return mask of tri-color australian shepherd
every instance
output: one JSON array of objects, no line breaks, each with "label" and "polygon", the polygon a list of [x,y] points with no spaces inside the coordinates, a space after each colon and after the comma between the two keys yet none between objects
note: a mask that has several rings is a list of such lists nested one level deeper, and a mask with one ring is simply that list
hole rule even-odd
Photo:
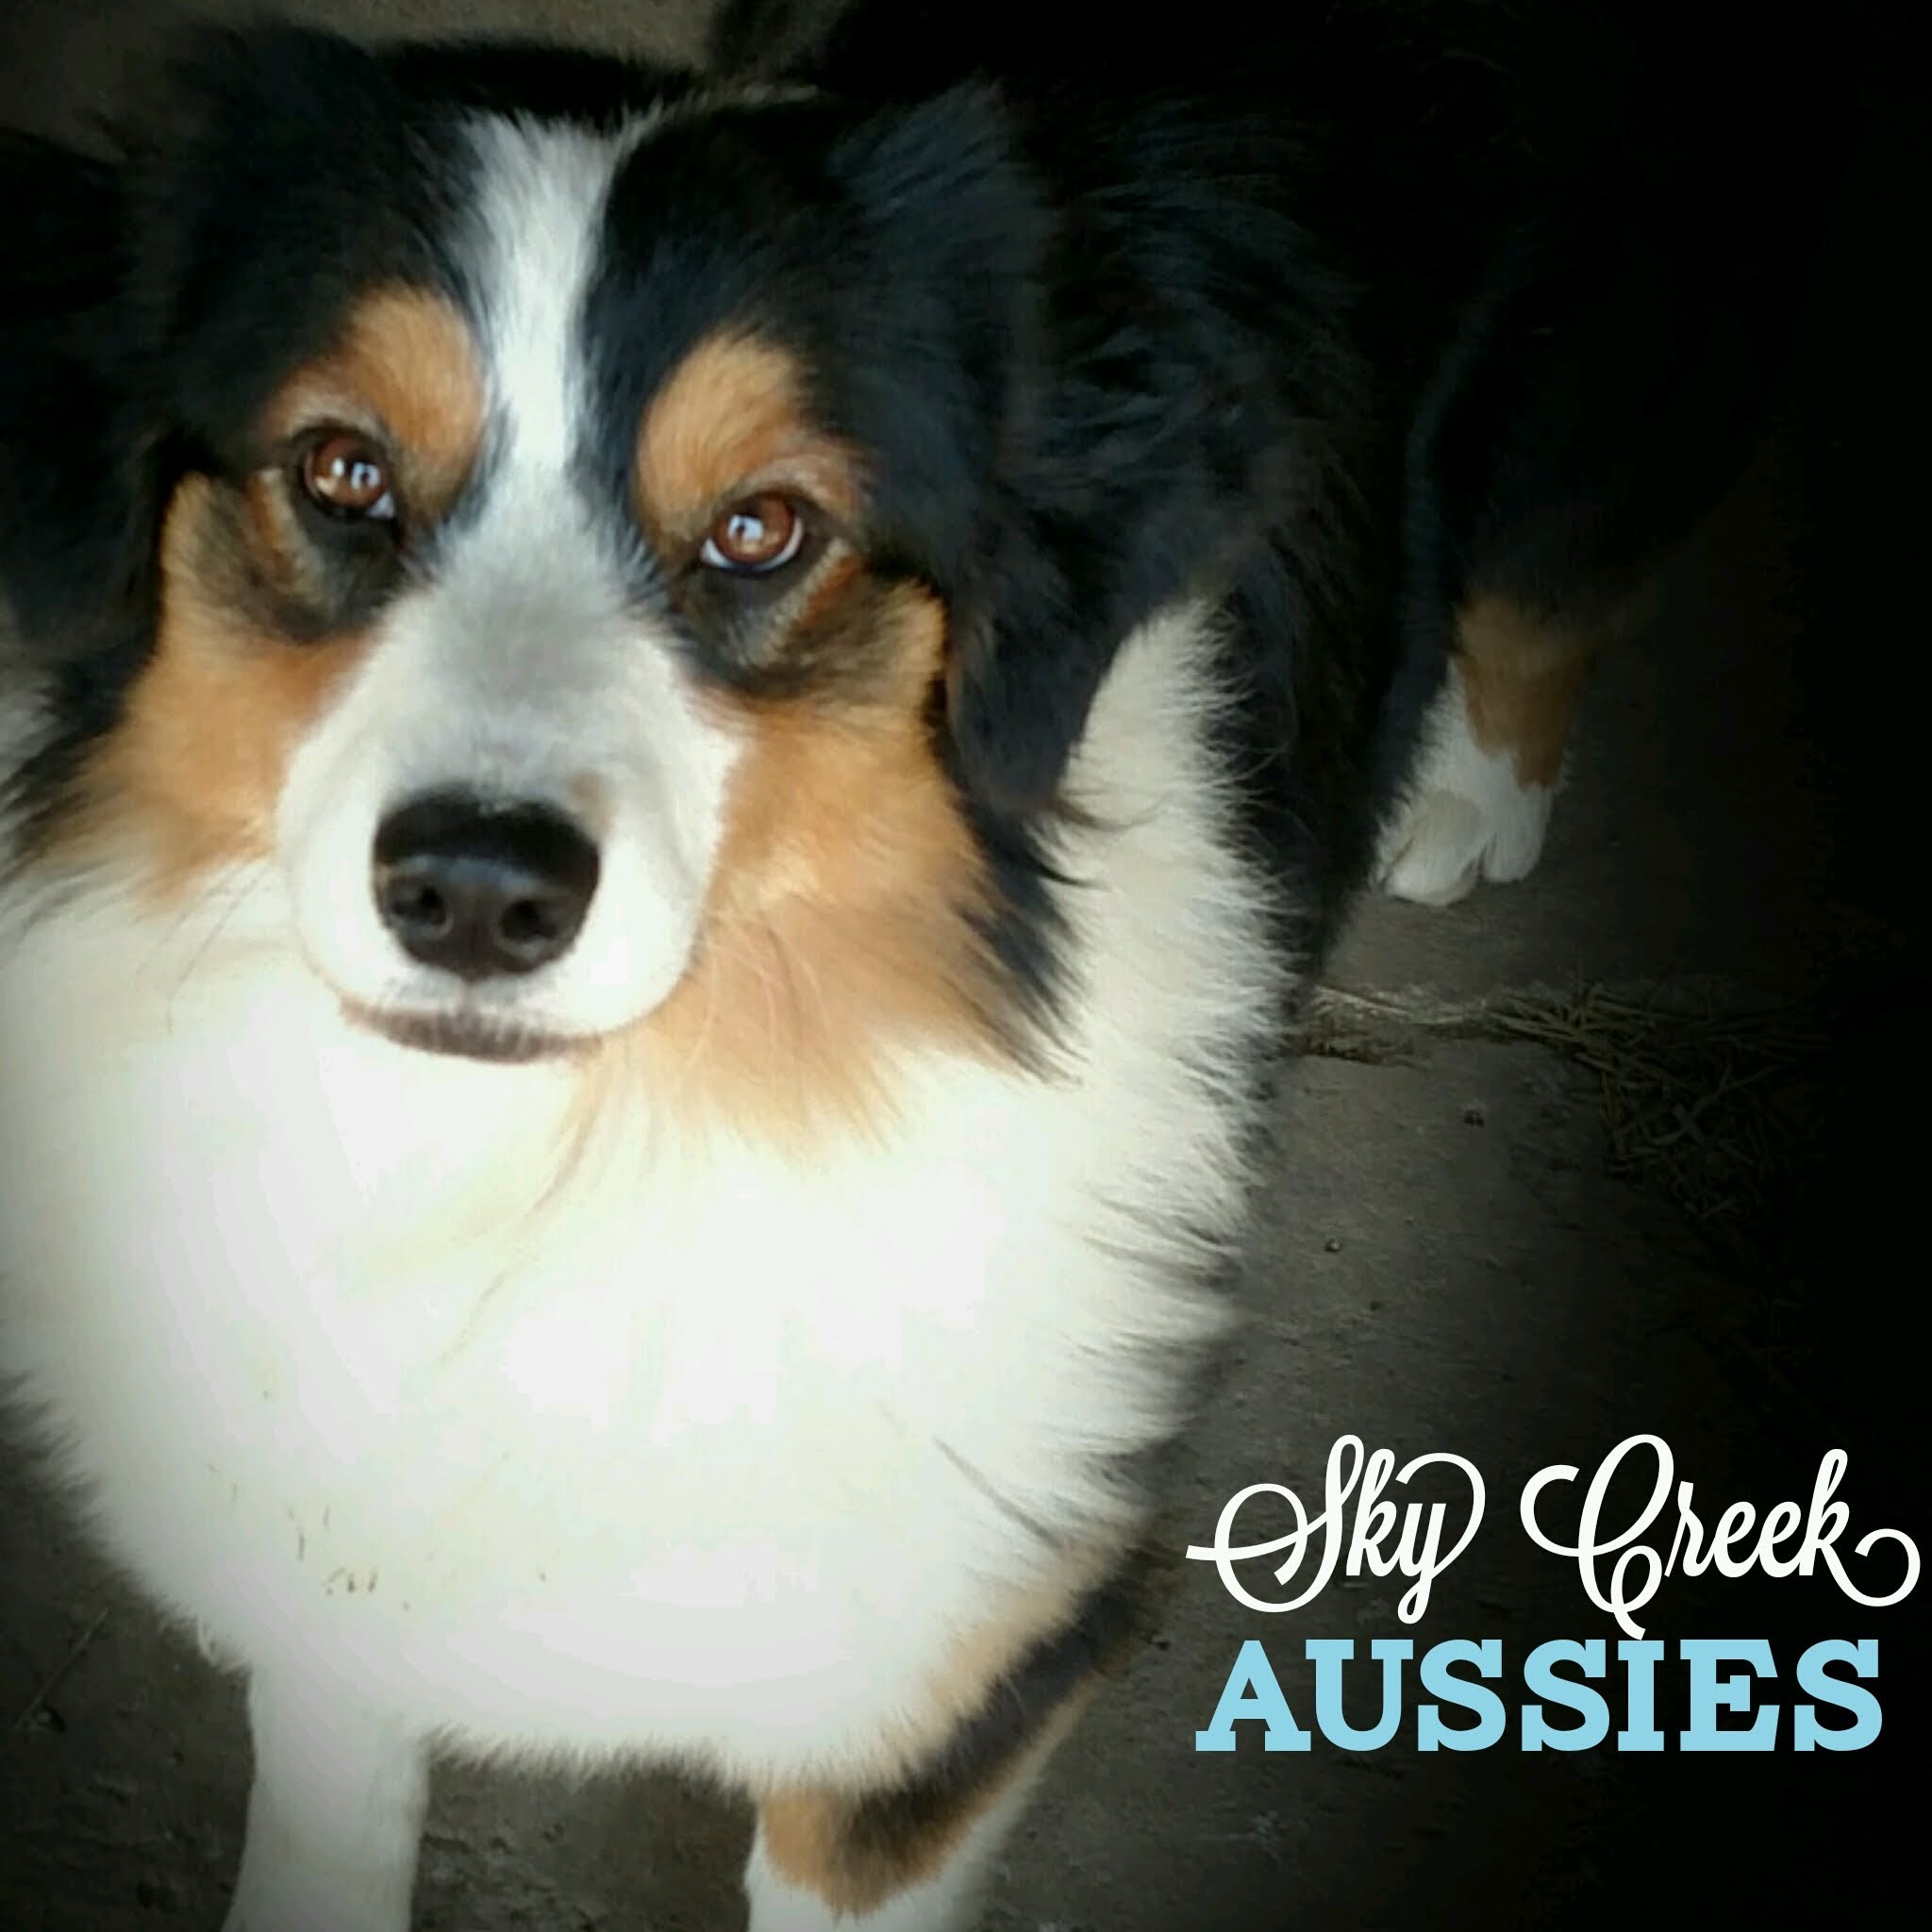
[{"label": "tri-color australian shepherd", "polygon": [[117,1563],[248,1676],[255,1771],[232,1932],[404,1932],[433,1753],[687,1763],[750,1791],[759,1818],[745,1883],[754,1932],[962,1925],[1036,1775],[1129,1631],[1164,1449],[1223,1331],[1283,1022],[1361,889],[1440,902],[1536,862],[1584,670],[1742,459],[1796,308],[1836,96],[1811,62],[1662,8],[1626,33],[1627,8],[1308,1],[1137,26],[1135,8],[883,0],[811,35],[761,5],[734,9],[736,60],[703,77],[536,46],[355,43],[282,25],[202,34],[100,144],[0,146],[0,1363],[23,1418]]}]

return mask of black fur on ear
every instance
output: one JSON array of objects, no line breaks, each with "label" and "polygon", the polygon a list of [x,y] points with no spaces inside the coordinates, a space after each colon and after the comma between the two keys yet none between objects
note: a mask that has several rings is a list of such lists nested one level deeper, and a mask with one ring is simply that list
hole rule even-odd
[{"label": "black fur on ear", "polygon": [[[1213,166],[1142,187],[1117,157],[1090,196],[1078,177],[1107,135],[1074,127],[1064,138],[1081,150],[1070,164],[1058,131],[1029,141],[1026,158],[1058,190],[1034,207],[1035,242],[1024,263],[982,261],[966,286],[1003,288],[1003,394],[970,572],[953,597],[945,724],[950,762],[968,793],[1001,816],[1024,819],[1058,804],[1063,778],[1117,653],[1136,628],[1186,598],[1222,599],[1273,539],[1315,516],[1329,426],[1359,379],[1336,331],[1337,295],[1303,235],[1279,211],[1220,193]],[[1200,139],[1147,114],[1140,125],[1150,147]]]},{"label": "black fur on ear", "polygon": [[1024,429],[1029,377],[1041,353],[1037,292],[1046,232],[1037,186],[1019,160],[1004,107],[992,88],[969,83],[910,107],[894,106],[870,112],[841,134],[827,158],[829,183],[854,214],[861,238],[833,353],[824,357],[828,378],[842,391],[838,405],[882,459],[877,493],[892,515],[918,531],[926,562],[950,596],[975,575],[984,545],[986,517],[1002,465]]},{"label": "black fur on ear", "polygon": [[121,166],[37,137],[0,131],[0,590],[22,647],[49,658],[82,657],[119,636],[150,595],[162,458],[132,295],[128,208]]},{"label": "black fur on ear", "polygon": [[111,642],[130,646],[151,618],[160,520],[182,474],[235,453],[260,403],[286,369],[321,347],[355,281],[386,273],[425,273],[427,213],[439,191],[417,159],[408,101],[387,66],[372,52],[335,36],[271,20],[238,28],[204,25],[181,32],[156,74],[114,114],[103,159],[37,137],[0,133],[0,587],[25,647],[48,657],[86,657]]},{"label": "black fur on ear", "polygon": [[[1118,650],[1136,627],[1185,596],[1224,596],[1274,537],[1313,518],[1331,425],[1357,402],[1359,379],[1338,326],[1348,301],[1290,208],[1307,163],[1264,76],[1238,89],[1204,116],[1167,92],[1157,51],[1085,43],[1076,22],[1033,21],[1022,0],[991,7],[1000,58],[985,63],[951,43],[978,46],[981,0],[932,0],[844,14],[825,47],[795,71],[863,118],[843,150],[850,191],[878,237],[867,303],[847,342],[898,412],[882,432],[924,482],[946,460],[963,474],[952,502],[971,501],[970,532],[924,516],[914,525],[952,618],[942,739],[957,779],[978,807],[1020,822],[1057,804],[1067,767]],[[1118,90],[1066,86],[1084,52],[1118,76]],[[884,506],[908,507],[888,462]],[[890,325],[917,314],[919,327],[893,340]],[[942,526],[964,550],[934,545]]]},{"label": "black fur on ear", "polygon": [[395,75],[408,52],[390,61],[354,40],[285,21],[263,17],[235,28],[204,23],[180,34],[158,83],[131,104],[121,124],[138,247],[132,291],[177,422],[196,445],[218,452],[232,447],[282,375],[326,345],[350,290],[383,276],[428,277],[435,266],[426,237],[440,192],[420,151],[415,105]]},{"label": "black fur on ear", "polygon": [[[1043,756],[1047,740],[1066,737],[1108,653],[1063,575],[1062,555],[1079,550],[1080,531],[1043,527],[1048,412],[1062,408],[1044,307],[1055,226],[1000,92],[971,80],[918,101],[827,102],[800,113],[833,131],[822,166],[836,219],[811,276],[824,305],[808,329],[821,401],[831,420],[867,450],[873,474],[868,534],[876,562],[931,585],[950,612],[949,670],[941,738],[962,787],[980,804],[1022,813],[1052,793],[1060,758]],[[1082,505],[1068,501],[1065,512],[1076,524]]]},{"label": "black fur on ear", "polygon": [[942,742],[958,780],[974,802],[1002,817],[1023,818],[1053,802],[1062,770],[1118,641],[1110,573],[1123,561],[1100,534],[1112,508],[1107,480],[1120,455],[1102,434],[1063,448],[1088,376],[1067,358],[1081,348],[1053,316],[1057,258],[1068,247],[997,89],[972,81],[914,103],[873,101],[832,148],[828,173],[864,234],[858,301],[840,316],[838,352],[825,359],[835,416],[855,427],[876,461],[874,540],[939,589],[951,615]]}]

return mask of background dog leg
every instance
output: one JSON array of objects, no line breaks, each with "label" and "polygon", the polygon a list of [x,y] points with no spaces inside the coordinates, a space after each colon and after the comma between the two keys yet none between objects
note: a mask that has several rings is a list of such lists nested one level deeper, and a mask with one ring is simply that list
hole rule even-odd
[{"label": "background dog leg", "polygon": [[1540,858],[1580,691],[1602,640],[1598,626],[1538,615],[1497,596],[1478,596],[1457,613],[1457,651],[1428,719],[1407,801],[1391,821],[1380,846],[1380,883],[1393,896],[1440,907],[1459,900],[1481,879],[1510,882],[1526,876]]},{"label": "background dog leg", "polygon": [[428,1790],[428,1755],[418,1739],[394,1720],[344,1697],[337,1688],[305,1680],[255,1677],[248,1694],[254,1769],[242,1870],[224,1932],[408,1932],[417,1857]]}]

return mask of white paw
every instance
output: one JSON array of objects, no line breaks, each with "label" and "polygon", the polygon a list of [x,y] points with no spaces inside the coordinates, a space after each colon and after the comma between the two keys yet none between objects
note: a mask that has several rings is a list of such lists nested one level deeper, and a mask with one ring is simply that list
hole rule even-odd
[{"label": "white paw", "polygon": [[1377,855],[1376,883],[1391,895],[1428,906],[1443,907],[1463,898],[1482,878],[1500,883],[1523,879],[1534,869],[1541,851],[1557,786],[1523,783],[1510,753],[1485,751],[1470,734],[1459,673],[1454,666],[1431,713],[1407,795],[1383,833]]}]

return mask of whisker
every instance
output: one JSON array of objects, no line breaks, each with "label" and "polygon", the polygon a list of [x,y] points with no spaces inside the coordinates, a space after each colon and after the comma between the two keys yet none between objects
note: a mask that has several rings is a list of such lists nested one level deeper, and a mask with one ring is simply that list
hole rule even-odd
[{"label": "whisker", "polygon": [[[205,903],[218,892],[225,893],[226,903],[183,967],[167,1001],[168,1026],[173,1031],[176,1008],[192,980],[205,966],[240,910],[259,889],[259,881],[242,876],[241,861],[230,866],[226,876],[217,875],[212,891],[202,894]],[[178,935],[180,923],[174,929]]]}]

